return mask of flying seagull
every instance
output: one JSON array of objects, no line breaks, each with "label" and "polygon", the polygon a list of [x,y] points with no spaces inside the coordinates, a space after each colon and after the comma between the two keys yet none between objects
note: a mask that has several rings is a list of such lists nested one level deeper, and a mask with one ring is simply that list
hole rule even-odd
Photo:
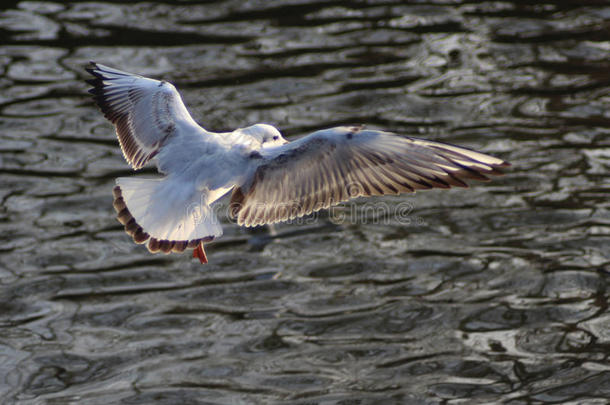
[{"label": "flying seagull", "polygon": [[222,228],[210,205],[232,190],[229,210],[239,225],[250,227],[294,219],[360,196],[373,196],[411,192],[420,189],[466,187],[465,179],[488,180],[488,175],[502,175],[500,168],[511,165],[501,159],[458,146],[358,127],[338,127],[320,130],[292,142],[287,141],[276,128],[267,124],[257,124],[225,133],[210,132],[197,124],[187,110],[178,91],[172,84],[129,73],[92,62],[85,68],[94,78],[86,81],[94,87],[89,90],[105,117],[114,124],[124,157],[135,171],[153,159],[163,177],[150,179],[124,177],[116,179],[113,204],[119,220],[136,243],[147,243],[149,252],[181,252],[190,248],[201,263],[208,263],[203,244],[222,236]]}]

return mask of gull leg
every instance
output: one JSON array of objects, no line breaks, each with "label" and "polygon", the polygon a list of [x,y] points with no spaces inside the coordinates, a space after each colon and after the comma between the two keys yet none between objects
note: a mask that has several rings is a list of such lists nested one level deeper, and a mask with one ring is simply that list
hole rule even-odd
[{"label": "gull leg", "polygon": [[193,254],[193,258],[197,258],[200,260],[201,264],[205,264],[208,263],[207,257],[203,247],[204,245],[201,241],[198,246],[194,249]]}]

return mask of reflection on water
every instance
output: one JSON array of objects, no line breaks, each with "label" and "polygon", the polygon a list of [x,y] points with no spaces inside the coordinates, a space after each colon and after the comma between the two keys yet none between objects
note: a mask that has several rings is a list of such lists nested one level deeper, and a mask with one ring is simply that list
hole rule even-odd
[{"label": "reflection on water", "polygon": [[[14,2],[0,13],[0,201],[0,394],[7,404],[60,404],[349,403],[603,403],[610,396],[608,284],[610,255],[609,174],[610,7],[603,3],[557,0],[534,5],[524,2],[353,2],[304,0],[291,2],[231,1],[163,3]],[[370,218],[371,212],[358,205],[341,208],[351,219],[340,223],[324,215],[309,223],[279,225],[272,234],[244,230],[225,220],[225,237],[209,248],[210,265],[204,267],[184,256],[153,255],[130,241],[114,218],[111,193],[114,177],[130,174],[110,127],[87,96],[83,68],[88,59],[172,81],[181,89],[186,103],[203,126],[217,132],[264,121],[282,129],[288,138],[338,124],[357,124],[457,143],[501,156],[515,165],[507,177],[467,190],[433,191],[397,198],[378,199],[389,211],[407,201],[413,221]]]}]

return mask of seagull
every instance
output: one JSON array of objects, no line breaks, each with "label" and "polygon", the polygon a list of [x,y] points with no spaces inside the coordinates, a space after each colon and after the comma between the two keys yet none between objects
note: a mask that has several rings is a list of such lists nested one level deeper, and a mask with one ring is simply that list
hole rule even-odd
[{"label": "seagull", "polygon": [[183,252],[193,248],[193,257],[204,263],[208,262],[203,245],[222,236],[222,228],[212,205],[231,191],[229,212],[239,225],[249,227],[291,220],[360,196],[374,196],[405,193],[434,188],[467,187],[466,179],[486,181],[491,177],[503,174],[500,169],[511,165],[501,159],[459,146],[354,126],[343,126],[320,130],[289,143],[274,126],[260,123],[225,133],[209,132],[194,121],[175,87],[167,81],[159,81],[91,62],[85,69],[94,77],[86,82],[93,86],[89,91],[106,118],[113,124],[125,159],[136,171],[152,160],[163,177],[153,179],[125,177],[116,179],[113,205],[119,221],[137,244],[146,244],[151,253]]}]

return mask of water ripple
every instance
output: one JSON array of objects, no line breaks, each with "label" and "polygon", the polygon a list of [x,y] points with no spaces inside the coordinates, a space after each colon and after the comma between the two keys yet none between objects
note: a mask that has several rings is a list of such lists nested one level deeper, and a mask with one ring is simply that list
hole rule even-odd
[{"label": "water ripple", "polygon": [[[0,361],[0,395],[7,404],[337,403],[605,403],[610,395],[608,284],[610,260],[608,77],[609,7],[603,2],[549,1],[545,3],[506,2],[296,1],[280,2],[246,1],[112,2],[8,2],[0,16]],[[503,157],[514,164],[507,176],[472,188],[354,202],[298,222],[247,231],[222,217],[226,236],[209,246],[210,265],[203,267],[184,256],[150,255],[144,247],[133,244],[113,217],[111,192],[115,177],[133,175],[120,153],[112,128],[89,100],[83,68],[89,59],[174,82],[195,117],[207,129],[222,131],[263,121],[278,126],[290,139],[324,127],[356,124],[460,144]],[[408,221],[377,214],[368,203],[394,213],[401,203],[409,203]],[[155,170],[147,167],[142,174],[154,177]]]}]

